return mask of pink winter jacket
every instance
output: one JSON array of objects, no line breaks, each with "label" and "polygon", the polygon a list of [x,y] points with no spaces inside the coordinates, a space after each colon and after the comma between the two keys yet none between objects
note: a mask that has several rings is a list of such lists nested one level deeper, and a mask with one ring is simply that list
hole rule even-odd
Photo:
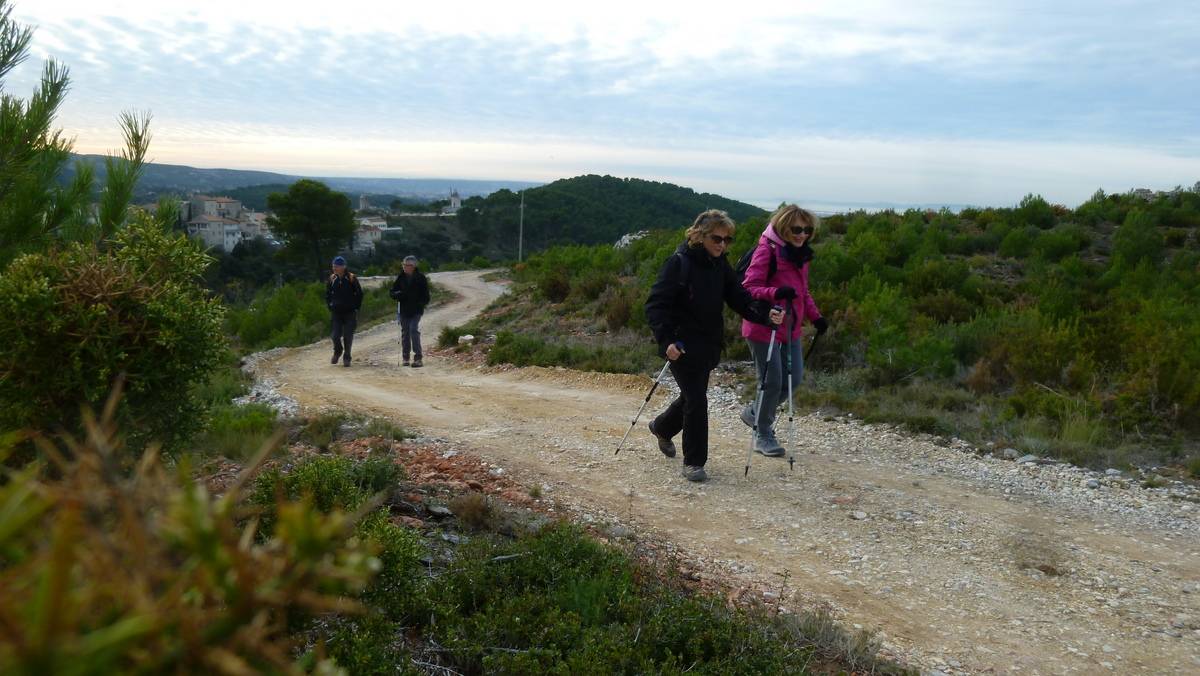
[{"label": "pink winter jacket", "polygon": [[[800,268],[786,258],[785,243],[768,223],[759,241],[743,280],[743,285],[754,298],[777,304],[774,295],[779,286],[792,286],[798,295],[793,301],[797,319],[792,337],[800,338],[804,320],[814,321],[821,316],[809,289],[808,280],[808,262]],[[742,320],[742,337],[761,343],[769,342],[771,329],[766,326]],[[789,314],[780,329],[777,338],[780,343],[786,340],[787,328],[791,326],[793,320]],[[776,259],[776,271],[773,277],[767,279],[770,269],[770,258],[773,254]],[[786,306],[787,301],[780,302]]]}]

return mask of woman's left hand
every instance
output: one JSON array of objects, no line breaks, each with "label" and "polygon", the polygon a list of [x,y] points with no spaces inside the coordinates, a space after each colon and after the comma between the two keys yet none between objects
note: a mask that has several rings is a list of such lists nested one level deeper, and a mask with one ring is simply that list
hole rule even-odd
[{"label": "woman's left hand", "polygon": [[784,311],[780,310],[771,310],[769,315],[769,319],[771,323],[777,326],[782,324],[785,315]]}]

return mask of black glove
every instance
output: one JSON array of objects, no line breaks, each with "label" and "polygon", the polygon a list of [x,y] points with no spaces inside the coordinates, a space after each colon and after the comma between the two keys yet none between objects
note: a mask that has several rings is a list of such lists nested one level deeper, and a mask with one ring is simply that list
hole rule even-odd
[{"label": "black glove", "polygon": [[813,324],[817,332],[817,335],[822,335],[826,333],[829,327],[829,322],[824,317],[820,317],[813,321]]},{"label": "black glove", "polygon": [[790,286],[781,286],[776,289],[774,296],[775,300],[789,300],[794,299],[798,296],[796,290]]}]

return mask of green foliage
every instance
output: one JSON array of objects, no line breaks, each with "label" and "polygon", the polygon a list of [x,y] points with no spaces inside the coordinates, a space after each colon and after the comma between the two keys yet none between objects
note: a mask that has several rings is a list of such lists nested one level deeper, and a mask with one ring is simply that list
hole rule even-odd
[{"label": "green foliage", "polygon": [[510,364],[518,366],[541,366],[546,367],[561,366],[583,370],[617,373],[635,372],[641,370],[647,356],[654,352],[649,345],[638,351],[632,351],[618,347],[593,347],[569,342],[548,341],[536,336],[502,331],[498,335],[488,354],[488,364]]},{"label": "green foliage", "polygon": [[1043,230],[1053,227],[1056,221],[1054,212],[1050,205],[1039,195],[1030,194],[1023,198],[1016,209],[1014,215],[1018,224],[1027,224]]},{"label": "green foliage", "polygon": [[1113,257],[1123,269],[1132,269],[1143,261],[1156,266],[1163,258],[1163,238],[1157,227],[1156,219],[1148,212],[1138,209],[1129,212],[1113,239]]},{"label": "green foliage", "polygon": [[471,324],[456,326],[445,325],[438,336],[438,347],[444,349],[457,347],[459,338],[464,335],[473,335],[478,336],[480,331],[479,326],[473,323]]},{"label": "green foliage", "polygon": [[211,407],[204,431],[197,438],[192,447],[204,452],[217,454],[230,459],[240,461],[248,460],[268,444],[279,428],[276,412],[271,407],[260,404],[238,405],[226,403]]},{"label": "green foliage", "polygon": [[0,379],[0,429],[78,430],[80,407],[98,408],[120,377],[125,378],[127,393],[118,416],[136,448],[153,439],[175,448],[190,436],[201,420],[193,389],[220,363],[223,354],[222,307],[196,283],[210,259],[183,236],[168,233],[142,213],[101,250],[92,244],[73,244],[49,253],[18,257],[0,276],[0,312],[9,319],[0,325],[0,341],[6,346],[0,357],[5,378]]},{"label": "green foliage", "polygon": [[286,193],[274,193],[268,197],[268,205],[274,214],[267,220],[272,232],[284,242],[284,251],[296,259],[306,259],[312,264],[316,279],[323,280],[328,277],[330,260],[340,251],[347,247],[355,229],[350,199],[344,194],[335,192],[322,182],[303,178],[289,186]]},{"label": "green foliage", "polygon": [[254,542],[254,522],[242,525],[241,489],[246,473],[221,497],[210,496],[202,482],[181,481],[161,466],[152,451],[141,460],[132,478],[110,471],[110,454],[122,452],[112,420],[105,415],[82,442],[67,440],[53,457],[70,458],[48,473],[35,466],[9,476],[0,487],[0,530],[5,533],[0,581],[0,618],[5,638],[0,644],[0,673],[213,673],[234,670],[244,673],[284,673],[296,670],[294,625],[299,621],[332,612],[352,613],[358,608],[351,598],[362,590],[379,564],[367,542],[349,538],[354,521],[342,512],[320,514],[307,502],[273,502],[274,535]]},{"label": "green foliage", "polygon": [[[673,673],[693,670],[698,673],[761,674],[807,673],[809,662],[835,644],[850,645],[845,634],[810,618],[805,621],[774,619],[752,612],[730,609],[716,596],[688,596],[658,581],[615,549],[604,547],[571,526],[555,526],[510,543],[479,537],[462,549],[452,567],[427,588],[429,610],[415,615],[438,644],[445,647],[446,665],[464,673]],[[865,639],[856,654],[839,653],[845,663],[883,673],[891,670],[875,658],[871,640]]]},{"label": "green foliage", "polygon": [[[737,221],[765,214],[760,208],[715,195],[695,192],[672,184],[608,176],[584,175],[525,190],[524,232],[526,253],[560,245],[611,243],[626,233],[658,229],[681,228],[691,223],[697,214],[708,208],[724,209]],[[509,190],[500,190],[484,198],[476,197],[465,200],[459,216],[471,241],[482,243],[498,258],[516,259],[521,196]]]},{"label": "green foliage", "polygon": [[[298,346],[312,343],[328,335],[330,328],[330,314],[325,302],[325,283],[309,283],[293,282],[278,288],[270,287],[260,290],[248,306],[230,309],[226,325],[228,332],[236,337],[242,349],[248,351],[262,350],[283,346]],[[366,330],[371,322],[395,316],[395,303],[388,295],[388,289],[383,287],[364,291],[363,304],[358,313],[358,331]]]},{"label": "green foliage", "polygon": [[[981,441],[1022,437],[1078,462],[1100,463],[1123,454],[1127,443],[1145,449],[1200,430],[1200,347],[1200,255],[1186,248],[1194,239],[1174,234],[1200,212],[1200,196],[1187,191],[1146,201],[1134,196],[1098,194],[1072,212],[1031,195],[1014,209],[970,209],[958,214],[917,211],[843,214],[826,220],[810,272],[811,291],[834,329],[819,343],[813,367],[836,374],[852,374],[858,397],[877,409],[854,406],[850,396],[833,390],[828,401],[866,415],[878,415],[924,431],[968,429]],[[515,269],[514,291],[486,313],[481,328],[505,335],[491,361],[645,372],[656,360],[638,340],[646,335],[642,304],[659,268],[682,238],[675,230],[655,232],[625,248],[565,246],[545,250]],[[927,382],[990,402],[969,422],[962,411],[916,410],[897,393],[924,386]],[[553,307],[529,293],[530,286],[549,275],[566,274],[573,292],[570,301]],[[763,224],[753,220],[739,227],[728,257],[735,260],[757,240]],[[736,317],[727,312],[726,359],[746,359]],[[1046,392],[1077,405],[1067,408],[1033,404],[1029,392]],[[636,351],[637,359],[613,359],[599,356],[615,347]],[[598,288],[611,275],[616,281],[591,301],[582,288]]]},{"label": "green foliage", "polygon": [[551,302],[558,303],[565,301],[570,293],[571,287],[570,279],[565,269],[551,269],[542,273],[537,282],[537,286],[543,297]]}]

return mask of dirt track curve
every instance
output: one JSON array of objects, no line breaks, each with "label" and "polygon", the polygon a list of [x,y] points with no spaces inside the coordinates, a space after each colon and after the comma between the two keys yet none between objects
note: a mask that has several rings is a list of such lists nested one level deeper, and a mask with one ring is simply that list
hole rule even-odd
[{"label": "dirt track curve", "polygon": [[[276,382],[278,390],[308,408],[337,406],[380,415],[462,446],[532,482],[549,486],[549,496],[624,518],[735,572],[733,581],[780,589],[784,605],[829,604],[848,623],[881,630],[889,647],[921,668],[950,673],[1200,673],[1200,505],[1169,489],[1149,490],[1115,475],[1086,488],[1087,475],[1075,470],[980,457],[929,437],[903,434],[884,427],[807,416],[797,421],[797,471],[789,472],[785,461],[756,457],[748,479],[742,475],[748,433],[737,418],[731,391],[714,390],[709,483],[694,486],[679,477],[680,461],[662,458],[641,423],[619,457],[612,454],[650,383],[646,377],[581,374],[555,369],[484,370],[432,358],[419,370],[398,367],[395,324],[387,324],[356,337],[354,367],[330,366],[328,342],[291,350],[259,365],[259,374]],[[427,346],[444,326],[462,324],[504,291],[474,271],[434,274],[434,279],[461,297],[428,313],[421,325]],[[652,401],[649,414],[664,407],[669,391]]]}]

